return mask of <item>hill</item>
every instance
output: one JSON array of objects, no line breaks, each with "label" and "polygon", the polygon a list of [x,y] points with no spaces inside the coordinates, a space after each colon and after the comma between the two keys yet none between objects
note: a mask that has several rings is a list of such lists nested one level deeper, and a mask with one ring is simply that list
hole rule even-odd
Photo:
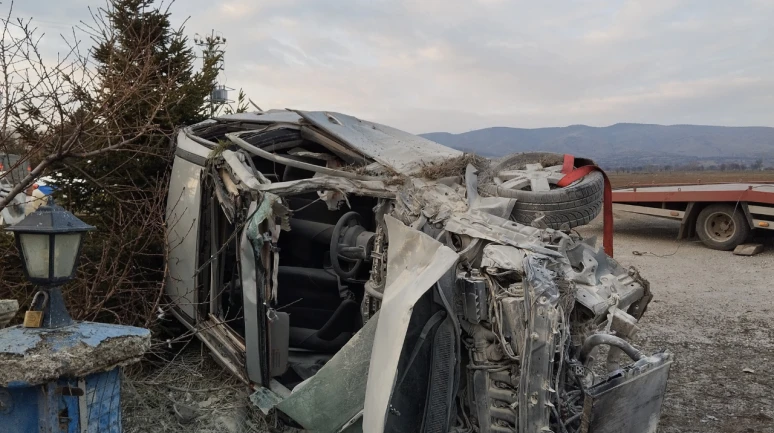
[{"label": "hill", "polygon": [[572,154],[592,158],[605,167],[629,167],[647,165],[674,165],[697,164],[706,166],[729,162],[751,163],[762,159],[765,166],[774,163],[774,127],[736,127],[685,125],[665,125],[620,123],[605,127],[592,127],[584,125],[530,129],[502,127],[494,127],[457,134],[441,132],[421,134],[426,138],[463,151],[474,152],[487,156],[501,156],[509,153],[531,151],[547,151]]}]

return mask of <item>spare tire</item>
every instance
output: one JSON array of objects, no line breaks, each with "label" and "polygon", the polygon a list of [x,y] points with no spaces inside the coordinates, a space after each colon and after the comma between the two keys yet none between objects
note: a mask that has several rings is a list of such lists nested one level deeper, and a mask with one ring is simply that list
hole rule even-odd
[{"label": "spare tire", "polygon": [[[604,175],[595,170],[567,187],[559,187],[554,184],[550,185],[550,190],[532,191],[529,186],[519,189],[510,188],[499,182],[498,176],[506,170],[512,171],[526,170],[528,164],[539,164],[552,174],[551,178],[556,179],[562,177],[558,171],[563,161],[563,154],[543,152],[533,152],[509,155],[495,162],[481,174],[479,181],[479,192],[485,196],[505,197],[517,199],[510,219],[529,226],[540,217],[547,227],[555,229],[568,229],[587,224],[599,214],[602,208],[604,191]],[[575,166],[594,165],[592,160],[577,158]]]}]

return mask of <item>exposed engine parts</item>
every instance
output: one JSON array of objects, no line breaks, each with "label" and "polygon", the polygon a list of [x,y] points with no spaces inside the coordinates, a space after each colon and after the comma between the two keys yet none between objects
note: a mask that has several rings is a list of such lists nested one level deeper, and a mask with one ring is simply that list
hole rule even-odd
[{"label": "exposed engine parts", "polygon": [[[461,329],[464,352],[460,397],[460,413],[453,432],[556,432],[566,433],[608,431],[651,432],[646,425],[622,428],[617,417],[589,418],[605,394],[602,389],[626,376],[630,387],[637,386],[636,370],[647,369],[658,371],[648,380],[664,386],[672,356],[666,352],[648,358],[626,341],[636,333],[638,321],[652,297],[648,283],[633,269],[628,270],[574,232],[525,226],[501,217],[495,212],[472,209],[464,214],[446,214],[465,193],[459,189],[415,183],[415,188],[406,190],[403,203],[411,204],[418,197],[430,202],[416,215],[410,206],[397,205],[392,215],[443,242],[459,254],[453,305]],[[384,255],[380,252],[383,239],[378,225],[374,238],[371,277],[367,283],[363,309],[364,318],[375,311],[384,291]],[[643,391],[659,403],[664,391],[656,386]],[[506,203],[499,215],[508,216]],[[605,358],[595,363],[598,352]]]},{"label": "exposed engine parts", "polygon": [[[463,340],[468,350],[467,391],[474,405],[467,409],[475,416],[462,421],[456,431],[496,432],[530,432],[649,431],[647,424],[622,430],[619,422],[612,417],[597,417],[592,423],[587,416],[597,410],[593,405],[601,401],[597,394],[626,377],[630,386],[636,386],[633,371],[642,368],[657,371],[648,379],[657,385],[648,389],[649,397],[660,401],[672,356],[666,352],[648,358],[624,339],[634,335],[637,320],[650,298],[648,284],[634,272],[625,271],[612,260],[575,236],[560,233],[545,247],[561,253],[562,257],[550,257],[532,253],[518,254],[491,243],[483,249],[482,267],[461,272],[458,278],[459,294],[458,313],[464,333]],[[594,355],[601,346],[607,346],[606,370],[594,369]],[[613,404],[610,396],[604,404]],[[620,365],[633,363],[622,370]],[[629,362],[620,359],[623,354]],[[644,401],[644,395],[635,398]]]}]

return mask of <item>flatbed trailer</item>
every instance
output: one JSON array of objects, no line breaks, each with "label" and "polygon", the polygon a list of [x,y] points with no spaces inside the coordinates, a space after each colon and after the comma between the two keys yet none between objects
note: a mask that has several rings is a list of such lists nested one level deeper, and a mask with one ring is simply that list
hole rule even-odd
[{"label": "flatbed trailer", "polygon": [[619,189],[613,191],[612,198],[615,210],[679,220],[681,224],[678,239],[690,238],[695,234],[710,248],[722,250],[730,250],[743,243],[749,238],[752,230],[774,230],[774,183],[725,183],[719,184],[648,186]]}]

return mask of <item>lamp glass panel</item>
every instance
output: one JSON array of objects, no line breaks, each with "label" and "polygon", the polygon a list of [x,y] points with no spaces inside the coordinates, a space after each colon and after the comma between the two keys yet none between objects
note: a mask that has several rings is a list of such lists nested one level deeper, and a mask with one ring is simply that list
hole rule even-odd
[{"label": "lamp glass panel", "polygon": [[81,239],[81,233],[67,233],[65,234],[59,234],[55,235],[54,252],[54,278],[68,277],[72,274],[76,259]]},{"label": "lamp glass panel", "polygon": [[20,243],[23,250],[23,257],[29,276],[33,278],[49,278],[49,246],[50,235],[44,234],[20,233]]}]

